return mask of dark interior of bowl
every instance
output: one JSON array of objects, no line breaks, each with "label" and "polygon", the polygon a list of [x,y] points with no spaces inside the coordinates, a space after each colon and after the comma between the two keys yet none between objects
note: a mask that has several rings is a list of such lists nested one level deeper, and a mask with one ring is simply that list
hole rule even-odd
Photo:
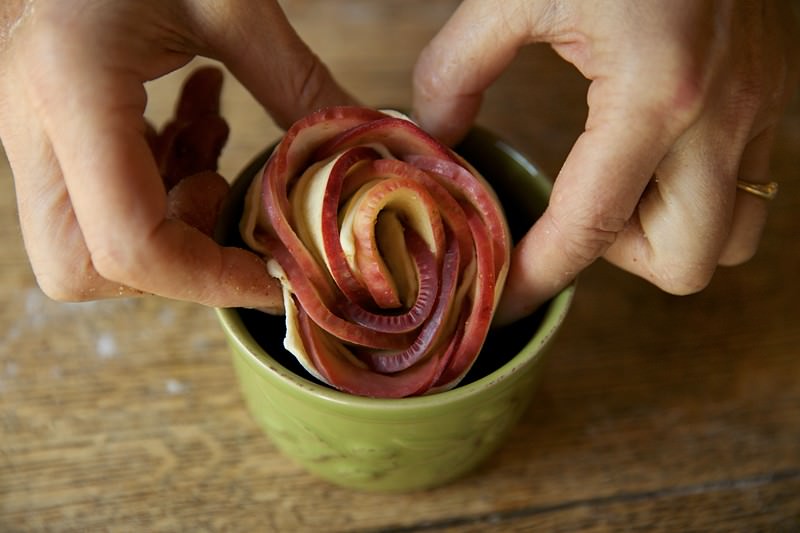
[{"label": "dark interior of bowl", "polygon": [[[514,150],[487,131],[480,128],[474,128],[466,138],[456,147],[456,151],[472,164],[492,185],[501,201],[507,217],[514,242],[520,239],[546,207],[548,191],[543,178],[533,184],[529,174],[538,172]],[[461,384],[470,383],[495,371],[504,365],[528,343],[539,326],[547,309],[546,303],[533,314],[508,326],[490,330],[482,352]],[[285,331],[284,316],[272,316],[251,309],[236,309],[243,323],[254,339],[275,360],[291,371],[313,382],[320,383],[309,374],[283,346]],[[244,246],[238,232],[238,222],[247,188],[252,180],[268,159],[271,150],[267,150],[251,162],[234,183],[217,230],[217,240],[227,245]],[[483,353],[492,355],[484,358]]]}]

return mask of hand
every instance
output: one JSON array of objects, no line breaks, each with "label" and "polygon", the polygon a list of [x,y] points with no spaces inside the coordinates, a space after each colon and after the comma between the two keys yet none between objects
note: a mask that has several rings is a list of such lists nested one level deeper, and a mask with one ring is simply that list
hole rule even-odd
[{"label": "hand", "polygon": [[[279,284],[267,274],[263,260],[242,249],[220,247],[207,234],[228,183],[212,171],[227,130],[215,109],[221,78],[211,70],[189,83],[175,123],[156,138],[143,119],[146,97],[144,83],[181,67],[197,54],[218,59],[240,80],[283,127],[318,107],[352,102],[291,28],[276,2],[236,0],[208,2],[146,0],[92,1],[29,0],[6,3],[0,13],[0,135],[13,171],[23,237],[37,281],[48,295],[59,300],[97,299],[145,292],[215,306],[281,307]],[[202,122],[185,129],[182,140],[194,150],[210,150],[195,161],[181,160],[168,142],[182,126],[197,119]],[[161,174],[171,185],[183,178],[168,194]]]},{"label": "hand", "polygon": [[737,177],[752,182],[769,182],[769,151],[783,105],[794,90],[798,67],[789,50],[793,19],[789,3],[778,0],[699,2],[689,0],[592,2],[544,0],[496,2],[466,0],[421,55],[415,70],[414,113],[424,128],[452,143],[464,134],[477,113],[483,91],[500,75],[522,45],[545,41],[592,82],[587,96],[589,109],[585,130],[573,147],[557,177],[548,209],[517,246],[497,321],[508,322],[529,313],[600,256],[672,293],[687,294],[705,288],[717,266],[743,263],[755,253],[767,214],[767,201],[737,190]]}]

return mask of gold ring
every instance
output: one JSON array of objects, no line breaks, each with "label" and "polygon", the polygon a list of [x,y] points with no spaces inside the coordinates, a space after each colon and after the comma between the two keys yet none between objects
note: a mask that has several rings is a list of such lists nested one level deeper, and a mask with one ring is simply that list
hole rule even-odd
[{"label": "gold ring", "polygon": [[778,183],[773,181],[768,183],[754,183],[738,179],[737,182],[737,187],[741,190],[759,197],[763,199],[770,200],[774,199],[778,191]]}]

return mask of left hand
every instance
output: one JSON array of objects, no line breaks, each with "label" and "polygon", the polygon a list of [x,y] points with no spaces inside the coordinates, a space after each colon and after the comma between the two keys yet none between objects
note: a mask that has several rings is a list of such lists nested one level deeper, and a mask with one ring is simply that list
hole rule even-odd
[{"label": "left hand", "polygon": [[[217,152],[226,132],[215,108],[220,79],[203,73],[197,90],[179,109],[177,123],[156,142],[143,117],[147,98],[145,83],[180,68],[197,55],[220,60],[280,124],[285,127],[316,108],[353,101],[292,28],[276,0],[197,1],[193,0],[0,0],[0,136],[13,172],[23,238],[36,280],[47,295],[58,300],[86,300],[147,293],[214,306],[281,308],[280,286],[267,272],[263,260],[242,248],[219,246],[207,233],[227,183],[213,172]],[[180,159],[167,141],[173,132],[181,150],[192,146],[192,157]],[[174,180],[185,178],[168,193],[162,177]]]}]

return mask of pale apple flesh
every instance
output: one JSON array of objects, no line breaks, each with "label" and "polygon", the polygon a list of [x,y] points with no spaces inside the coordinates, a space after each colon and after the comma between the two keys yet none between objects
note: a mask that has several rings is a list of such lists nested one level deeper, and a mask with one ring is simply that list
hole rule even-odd
[{"label": "pale apple flesh", "polygon": [[353,107],[323,109],[300,120],[290,128],[249,190],[239,228],[247,245],[267,258],[269,271],[282,282],[286,320],[285,348],[315,377],[337,389],[353,394],[375,397],[405,397],[450,389],[461,381],[482,349],[507,273],[511,244],[507,225],[500,203],[486,181],[464,160],[400,114]]}]

